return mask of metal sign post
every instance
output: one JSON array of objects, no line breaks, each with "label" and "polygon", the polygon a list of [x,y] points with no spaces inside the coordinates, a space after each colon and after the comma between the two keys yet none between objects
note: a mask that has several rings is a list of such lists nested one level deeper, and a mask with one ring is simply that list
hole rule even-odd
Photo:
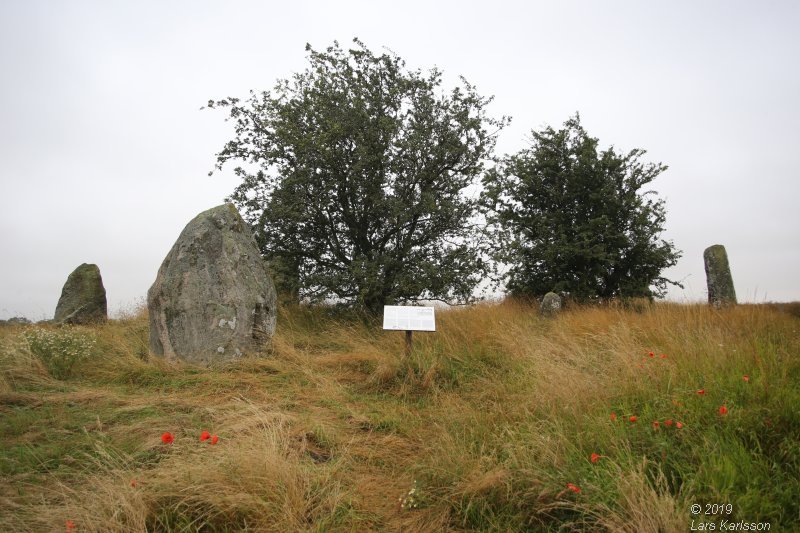
[{"label": "metal sign post", "polygon": [[413,331],[436,331],[435,324],[435,313],[433,307],[404,306],[384,306],[384,315],[383,330],[400,330],[405,331],[405,352],[406,356],[410,355],[412,348],[412,337]]}]

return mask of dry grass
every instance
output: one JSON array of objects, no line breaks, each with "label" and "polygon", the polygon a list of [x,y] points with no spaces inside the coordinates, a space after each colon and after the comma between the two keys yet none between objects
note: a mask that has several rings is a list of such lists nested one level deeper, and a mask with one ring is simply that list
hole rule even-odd
[{"label": "dry grass", "polygon": [[[734,503],[738,517],[771,521],[773,528],[798,526],[799,408],[798,318],[770,306],[744,306],[718,311],[704,307],[666,304],[570,309],[555,320],[541,319],[535,309],[518,302],[437,312],[437,333],[415,333],[413,354],[404,358],[403,334],[382,331],[377,324],[330,309],[283,308],[278,332],[265,356],[209,369],[169,364],[147,357],[147,321],[141,312],[93,329],[98,350],[65,380],[54,380],[12,327],[0,332],[0,413],[7,444],[0,454],[0,473],[10,481],[0,488],[0,522],[18,531],[59,530],[71,519],[81,531],[540,530],[679,531],[688,528],[688,503],[716,500]],[[417,480],[417,508],[407,510],[399,505]],[[197,439],[204,428],[221,437],[214,447]],[[668,419],[684,423],[684,429],[650,426]],[[173,445],[159,441],[164,430],[176,435]],[[723,403],[731,411],[723,418],[716,411]],[[603,456],[596,464],[588,460],[593,451]]]},{"label": "dry grass", "polygon": [[626,471],[618,467],[619,506],[617,509],[600,506],[596,508],[583,508],[578,505],[578,509],[595,518],[597,525],[610,531],[633,533],[648,531],[668,533],[677,533],[689,530],[689,516],[682,502],[671,495],[665,478],[660,472],[652,482],[646,475],[647,466],[644,462],[636,468]]}]

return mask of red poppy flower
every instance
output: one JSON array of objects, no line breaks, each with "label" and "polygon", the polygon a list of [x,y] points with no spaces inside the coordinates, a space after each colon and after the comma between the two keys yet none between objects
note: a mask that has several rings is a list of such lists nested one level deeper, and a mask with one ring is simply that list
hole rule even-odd
[{"label": "red poppy flower", "polygon": [[210,443],[211,445],[215,445],[218,441],[219,439],[217,435],[213,435],[211,438]]},{"label": "red poppy flower", "polygon": [[662,359],[666,359],[667,357],[667,355],[665,354],[661,354],[660,357]]},{"label": "red poppy flower", "polygon": [[706,394],[704,389],[699,389],[697,392],[697,394],[702,395]]},{"label": "red poppy flower", "polygon": [[749,382],[750,379],[749,375],[745,375],[744,374],[743,379],[745,382]]},{"label": "red poppy flower", "polygon": [[162,442],[166,444],[170,444],[174,442],[174,437],[171,433],[167,432],[166,432],[162,434],[161,438]]},{"label": "red poppy flower", "polygon": [[131,487],[135,488],[137,485],[137,480],[135,479],[131,479],[130,484]]},{"label": "red poppy flower", "polygon": [[200,441],[202,442],[208,440],[210,437],[211,439],[211,434],[207,431],[203,430],[200,436]]},{"label": "red poppy flower", "polygon": [[67,532],[71,532],[75,530],[77,528],[76,527],[75,523],[71,520],[67,519],[66,522],[66,530]]},{"label": "red poppy flower", "polygon": [[615,421],[617,420],[617,416],[616,414],[612,412],[610,416],[611,421]]},{"label": "red poppy flower", "polygon": [[597,463],[601,457],[602,456],[596,453],[592,453],[590,457],[591,462],[593,463]]},{"label": "red poppy flower", "polygon": [[654,351],[653,353],[652,351],[648,353],[649,357],[653,358],[655,356]]},{"label": "red poppy flower", "polygon": [[567,483],[567,485],[566,485],[568,489],[576,493],[580,493],[581,491],[581,489],[577,486],[571,483]]},{"label": "red poppy flower", "polygon": [[721,415],[725,415],[729,412],[728,411],[727,407],[723,405],[719,407],[719,414]]},{"label": "red poppy flower", "polygon": [[673,420],[671,419],[667,419],[669,420],[665,420],[664,424],[667,426],[672,426],[673,424]]},{"label": "red poppy flower", "polygon": [[637,417],[635,416],[630,416],[629,419],[630,422],[633,423],[637,421]]},{"label": "red poppy flower", "polygon": [[683,427],[683,424],[680,422],[676,422],[676,426],[679,430],[680,429]]},{"label": "red poppy flower", "polygon": [[653,428],[655,429],[659,429],[660,425],[659,421],[654,421],[652,424]]}]

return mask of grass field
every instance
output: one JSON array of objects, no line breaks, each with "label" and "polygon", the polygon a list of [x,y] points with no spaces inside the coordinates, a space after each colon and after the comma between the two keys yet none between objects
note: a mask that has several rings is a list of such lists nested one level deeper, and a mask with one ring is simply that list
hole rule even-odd
[{"label": "grass field", "polygon": [[[706,523],[770,524],[770,531],[800,531],[800,324],[796,306],[743,305],[717,311],[701,305],[656,304],[624,308],[573,308],[554,320],[542,319],[534,307],[509,302],[437,313],[437,333],[416,333],[413,353],[403,356],[404,337],[330,308],[282,308],[277,333],[266,355],[214,368],[169,366],[147,357],[148,322],[143,312],[93,328],[7,327],[0,330],[0,529],[7,531],[545,531],[549,530],[686,531]],[[215,445],[199,439],[204,429],[219,437]],[[161,442],[165,431],[174,435],[174,443]],[[692,503],[702,506],[700,515],[690,513]]]}]

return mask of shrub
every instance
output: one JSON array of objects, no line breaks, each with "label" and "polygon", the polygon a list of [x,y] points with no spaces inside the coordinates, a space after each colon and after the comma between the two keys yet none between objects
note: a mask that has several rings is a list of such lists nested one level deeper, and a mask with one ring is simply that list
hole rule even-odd
[{"label": "shrub", "polygon": [[39,358],[53,377],[57,379],[64,379],[70,376],[73,368],[76,364],[90,357],[96,344],[96,339],[93,333],[70,327],[56,329],[28,328],[22,334],[27,342],[31,352]]}]

